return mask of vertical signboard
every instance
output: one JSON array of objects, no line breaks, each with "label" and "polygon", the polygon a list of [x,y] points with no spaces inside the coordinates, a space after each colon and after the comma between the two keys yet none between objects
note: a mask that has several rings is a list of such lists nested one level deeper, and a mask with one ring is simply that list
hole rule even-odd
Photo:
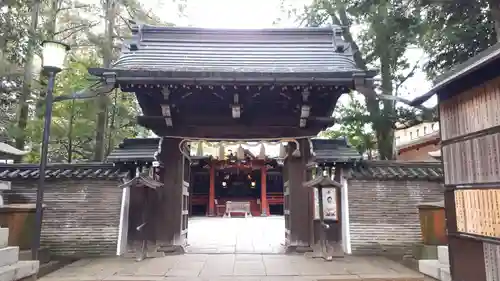
[{"label": "vertical signboard", "polygon": [[[338,220],[337,196],[336,192],[337,192],[336,188],[322,188],[323,206],[323,212],[325,220]],[[319,201],[318,190],[316,187],[314,190],[315,212],[315,219],[319,219]]]}]

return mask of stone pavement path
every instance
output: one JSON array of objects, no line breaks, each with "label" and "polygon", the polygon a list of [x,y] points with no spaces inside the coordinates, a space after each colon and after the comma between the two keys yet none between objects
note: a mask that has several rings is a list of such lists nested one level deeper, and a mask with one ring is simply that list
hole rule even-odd
[{"label": "stone pavement path", "polygon": [[275,281],[283,281],[287,280],[296,281],[349,281],[359,280],[384,281],[423,281],[423,276],[392,261],[379,257],[358,257],[350,256],[330,262],[326,262],[320,259],[314,259],[299,255],[222,254],[187,254],[183,255],[148,259],[141,262],[136,262],[132,259],[116,258],[87,259],[81,260],[39,279],[41,281],[144,281],[148,280],[155,281],[159,280],[172,281],[214,281],[218,280]]},{"label": "stone pavement path", "polygon": [[190,218],[188,228],[188,242],[187,253],[263,253],[267,254],[274,253],[284,253],[285,229],[285,222],[283,216],[271,216],[269,217],[231,218],[211,217],[213,218],[201,217]]}]

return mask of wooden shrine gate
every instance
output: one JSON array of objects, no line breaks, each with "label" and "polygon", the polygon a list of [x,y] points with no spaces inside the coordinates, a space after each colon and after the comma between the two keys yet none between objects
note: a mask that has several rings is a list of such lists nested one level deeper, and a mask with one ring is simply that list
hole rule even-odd
[{"label": "wooden shrine gate", "polygon": [[287,194],[286,213],[287,236],[289,248],[308,247],[311,240],[312,197],[310,191],[303,188],[302,183],[310,179],[306,169],[310,154],[310,147],[308,138],[333,125],[335,121],[331,116],[339,97],[355,88],[371,87],[376,71],[364,71],[357,68],[353,58],[352,49],[342,37],[342,27],[247,30],[226,30],[139,25],[133,24],[132,37],[111,69],[95,68],[89,69],[90,74],[100,79],[100,85],[94,85],[92,90],[108,92],[110,88],[120,88],[123,93],[135,93],[143,115],[137,117],[138,124],[150,130],[162,138],[157,159],[160,164],[160,178],[164,185],[158,195],[161,203],[154,221],[156,225],[156,242],[160,251],[179,251],[186,245],[189,187],[188,156],[181,146],[183,139],[195,140],[199,139],[232,140],[293,139],[298,141],[298,147],[293,141],[288,147],[288,156],[285,161]]}]

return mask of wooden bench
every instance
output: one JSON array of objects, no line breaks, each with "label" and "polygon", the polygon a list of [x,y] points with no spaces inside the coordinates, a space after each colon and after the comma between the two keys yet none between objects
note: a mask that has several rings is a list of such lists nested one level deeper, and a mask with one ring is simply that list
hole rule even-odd
[{"label": "wooden bench", "polygon": [[243,213],[245,214],[245,218],[249,216],[251,217],[251,207],[250,202],[246,201],[226,201],[225,217],[231,217],[231,213]]}]

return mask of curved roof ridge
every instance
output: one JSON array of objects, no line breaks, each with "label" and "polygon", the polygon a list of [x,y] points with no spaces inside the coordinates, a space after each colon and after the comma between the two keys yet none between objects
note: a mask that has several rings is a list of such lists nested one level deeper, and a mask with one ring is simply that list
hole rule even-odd
[{"label": "curved roof ridge", "polygon": [[302,74],[308,77],[322,75],[331,79],[338,77],[352,80],[352,75],[361,71],[355,64],[351,47],[342,37],[342,28],[338,26],[299,28],[232,29],[225,29],[190,27],[176,27],[136,24],[132,31],[132,38],[126,41],[119,58],[113,63],[113,68],[117,70],[138,72],[145,71],[163,73],[162,77],[168,77],[176,73],[180,73],[175,77],[198,73],[244,73],[252,76],[261,77],[263,73],[271,75],[280,74],[292,76]]}]

